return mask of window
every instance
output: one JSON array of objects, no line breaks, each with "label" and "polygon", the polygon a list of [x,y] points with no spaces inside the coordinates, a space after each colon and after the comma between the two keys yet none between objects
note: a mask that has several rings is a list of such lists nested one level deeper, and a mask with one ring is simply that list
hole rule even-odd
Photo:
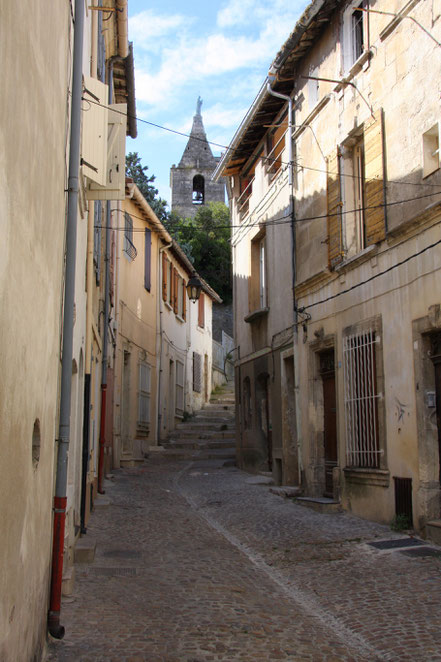
[{"label": "window", "polygon": [[144,286],[146,290],[150,292],[151,288],[151,229],[145,229],[145,238],[144,271]]},{"label": "window", "polygon": [[186,291],[185,282],[183,278],[178,274],[177,279],[177,315],[184,320],[186,319]]},{"label": "window", "polygon": [[350,70],[354,63],[367,51],[366,36],[367,32],[366,25],[366,12],[362,10],[365,8],[365,1],[355,0],[348,6],[343,15],[343,50],[343,68],[346,73]]},{"label": "window", "polygon": [[193,179],[193,183],[192,204],[203,204],[205,195],[205,186],[204,177],[201,175],[195,175]]},{"label": "window", "polygon": [[437,122],[436,124],[423,134],[423,177],[426,177],[436,171],[440,166],[439,139],[439,126]]},{"label": "window", "polygon": [[193,352],[193,391],[200,393],[202,392],[202,358],[200,354],[196,352]]},{"label": "window", "polygon": [[365,179],[364,156],[364,145],[363,134],[354,137],[342,147],[340,154],[341,160],[341,169],[343,177],[343,204],[345,232],[345,251],[346,257],[350,257],[365,248],[366,243],[365,220]]},{"label": "window", "polygon": [[125,226],[124,241],[124,245],[123,249],[126,254],[130,260],[134,260],[137,254],[136,249],[133,243],[133,222],[131,217],[126,211],[125,216]]},{"label": "window", "polygon": [[354,256],[366,247],[377,243],[385,238],[386,230],[386,190],[384,184],[383,122],[382,111],[378,110],[362,127],[358,127],[328,158],[327,191],[328,219],[328,248],[329,268],[334,268],[343,260]]},{"label": "window", "polygon": [[139,374],[138,397],[138,420],[137,425],[138,429],[147,429],[150,422],[150,402],[151,380],[151,367],[145,362],[143,361],[139,363]]},{"label": "window", "polygon": [[198,302],[198,326],[202,328],[206,327],[205,326],[205,297],[203,292],[201,292],[200,295]]},{"label": "window", "polygon": [[277,127],[270,132],[267,137],[267,156],[266,160],[267,166],[267,171],[272,179],[277,175],[281,168],[282,164],[282,155],[285,145],[285,136],[287,128],[287,118],[281,120]]},{"label": "window", "polygon": [[379,442],[378,405],[379,395],[377,389],[376,344],[379,338],[374,329],[370,328],[364,332],[344,337],[343,347],[345,393],[345,409],[347,466],[352,467],[379,468],[381,453]]},{"label": "window", "polygon": [[169,284],[168,280],[169,268],[169,262],[164,251],[162,254],[162,297],[165,302],[168,300],[168,290]]},{"label": "window", "polygon": [[266,309],[268,304],[267,296],[266,259],[266,235],[261,231],[255,239],[251,243],[251,273],[249,283],[249,306],[250,312]]},{"label": "window", "polygon": [[184,410],[184,365],[181,361],[177,360],[176,363],[176,414],[179,416],[183,416]]},{"label": "window", "polygon": [[[319,98],[319,81],[314,79],[308,79],[308,105],[310,110],[312,110],[318,102]],[[309,76],[314,78],[318,78],[319,76],[317,67],[310,67],[309,72]]]}]

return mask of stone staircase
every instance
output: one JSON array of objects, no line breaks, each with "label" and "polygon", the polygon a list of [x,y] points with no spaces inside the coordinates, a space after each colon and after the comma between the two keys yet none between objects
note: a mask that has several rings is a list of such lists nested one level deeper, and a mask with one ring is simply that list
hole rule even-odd
[{"label": "stone staircase", "polygon": [[164,450],[162,454],[172,459],[203,460],[219,460],[230,463],[234,463],[236,458],[235,439],[235,410],[234,385],[230,383],[218,388],[211,398],[209,403],[205,404],[203,408],[185,422],[179,423],[176,428],[171,434],[167,442],[163,442]]}]

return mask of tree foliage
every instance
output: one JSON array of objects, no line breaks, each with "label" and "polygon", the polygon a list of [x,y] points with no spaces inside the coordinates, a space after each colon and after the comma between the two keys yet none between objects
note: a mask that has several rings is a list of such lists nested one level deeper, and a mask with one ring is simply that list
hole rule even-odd
[{"label": "tree foliage", "polygon": [[143,166],[140,158],[137,152],[129,152],[126,156],[126,176],[131,177],[136,184],[146,200],[157,216],[163,222],[168,218],[167,207],[167,202],[158,196],[158,190],[153,184],[156,178],[153,174],[149,176],[146,174],[149,166]]},{"label": "tree foliage", "polygon": [[230,303],[232,298],[231,275],[231,254],[229,210],[226,205],[220,202],[214,202],[199,208],[194,218],[183,219],[173,211],[165,224],[169,232],[178,242],[194,265],[196,270],[221,297],[225,303]]},{"label": "tree foliage", "polygon": [[182,218],[177,212],[167,212],[167,202],[158,196],[158,189],[154,187],[155,176],[147,174],[148,166],[143,166],[137,152],[130,152],[126,157],[126,176],[131,177],[138,187],[150,206],[172,236],[179,244],[194,266],[196,270],[221,297],[225,303],[230,303],[232,299],[231,274],[231,252],[229,211],[225,204],[217,202],[199,208],[194,218]]}]

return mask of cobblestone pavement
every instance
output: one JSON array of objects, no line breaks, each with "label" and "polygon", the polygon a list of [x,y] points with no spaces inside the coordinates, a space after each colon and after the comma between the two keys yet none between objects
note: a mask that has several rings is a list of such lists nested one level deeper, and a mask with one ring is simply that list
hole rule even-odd
[{"label": "cobblestone pavement", "polygon": [[441,556],[436,548],[419,548],[431,551],[433,556],[412,556],[396,549],[380,550],[367,543],[380,540],[407,539],[386,527],[343,514],[320,514],[270,493],[267,487],[250,484],[250,476],[234,468],[221,468],[217,462],[196,463],[168,462],[155,457],[139,468],[119,470],[107,492],[112,506],[94,513],[87,534],[98,542],[95,560],[91,565],[76,565],[76,581],[73,596],[63,600],[62,622],[67,632],[63,641],[50,641],[47,658],[53,662],[103,662],[308,661],[441,660]]}]

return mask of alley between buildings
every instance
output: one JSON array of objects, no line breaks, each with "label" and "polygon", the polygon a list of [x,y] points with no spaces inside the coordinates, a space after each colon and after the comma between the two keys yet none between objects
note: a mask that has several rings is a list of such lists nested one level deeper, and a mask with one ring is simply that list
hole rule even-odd
[{"label": "alley between buildings", "polygon": [[310,660],[314,661],[441,660],[441,607],[440,602],[441,550],[398,533],[385,526],[356,518],[346,513],[321,514],[271,492],[269,486],[257,485],[250,475],[213,459],[196,462],[166,460],[156,454],[139,467],[116,470],[106,485],[107,507],[94,510],[86,538],[97,543],[94,562],[75,564],[76,579],[72,596],[63,599],[61,620],[67,631],[64,640],[49,642],[48,659],[52,662],[171,662]]}]

